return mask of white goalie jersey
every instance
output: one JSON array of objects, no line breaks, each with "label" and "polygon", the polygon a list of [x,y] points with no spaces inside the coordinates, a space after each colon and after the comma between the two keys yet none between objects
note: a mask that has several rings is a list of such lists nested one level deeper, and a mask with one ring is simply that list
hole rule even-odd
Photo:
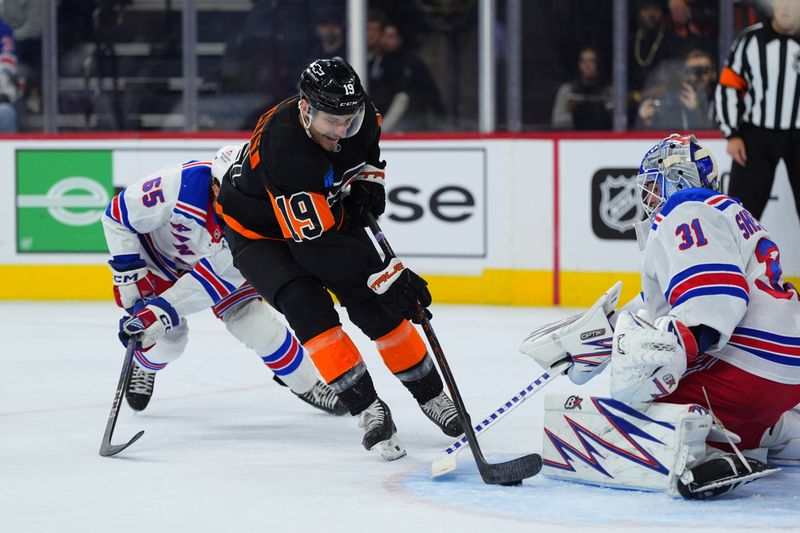
[{"label": "white goalie jersey", "polygon": [[219,317],[239,302],[258,296],[233,265],[233,260],[214,211],[210,189],[211,181],[211,162],[190,161],[184,164],[170,165],[128,186],[113,198],[102,219],[109,250],[114,260],[129,260],[137,256],[145,261],[149,272],[172,286],[160,294],[183,316],[211,307]]},{"label": "white goalie jersey", "polygon": [[[770,380],[787,384],[800,384],[800,303],[797,289],[783,279],[779,249],[767,230],[736,200],[708,189],[689,189],[673,194],[652,224],[643,259],[642,284],[644,302],[651,317],[673,315],[690,328],[703,323],[720,333],[719,341],[708,350],[709,354],[743,370]],[[709,363],[713,359],[699,357],[694,370]]]}]

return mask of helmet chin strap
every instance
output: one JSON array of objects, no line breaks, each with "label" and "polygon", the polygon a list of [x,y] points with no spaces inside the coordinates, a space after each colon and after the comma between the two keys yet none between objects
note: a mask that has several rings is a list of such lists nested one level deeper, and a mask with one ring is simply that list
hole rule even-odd
[{"label": "helmet chin strap", "polygon": [[310,139],[314,140],[310,132],[311,119],[309,115],[307,123],[305,119],[305,114],[302,107],[302,98],[298,102],[298,107],[300,115],[301,124],[302,124],[307,135]]}]

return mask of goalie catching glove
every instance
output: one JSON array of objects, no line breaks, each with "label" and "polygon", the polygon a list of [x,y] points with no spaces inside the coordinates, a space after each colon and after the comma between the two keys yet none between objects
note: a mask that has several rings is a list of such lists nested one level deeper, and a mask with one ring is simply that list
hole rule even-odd
[{"label": "goalie catching glove", "polygon": [[612,336],[614,331],[609,321],[619,299],[622,283],[618,282],[604,293],[587,312],[556,322],[544,326],[532,332],[521,345],[520,351],[536,360],[545,370],[566,359],[573,363],[567,371],[567,375],[574,384],[582,385],[598,374],[607,366],[611,355]]},{"label": "goalie catching glove", "polygon": [[431,294],[427,288],[427,282],[411,270],[406,268],[400,260],[393,257],[382,270],[369,276],[367,284],[378,295],[381,300],[392,305],[397,305],[405,318],[417,324],[420,323],[419,309],[429,321],[433,316],[427,308],[432,302]]},{"label": "goalie catching glove", "polygon": [[139,337],[136,339],[140,344],[143,351],[150,348],[169,331],[180,324],[180,318],[174,308],[165,300],[159,297],[149,301],[147,305],[130,316],[120,319],[120,325],[119,338],[126,348],[132,337]]}]

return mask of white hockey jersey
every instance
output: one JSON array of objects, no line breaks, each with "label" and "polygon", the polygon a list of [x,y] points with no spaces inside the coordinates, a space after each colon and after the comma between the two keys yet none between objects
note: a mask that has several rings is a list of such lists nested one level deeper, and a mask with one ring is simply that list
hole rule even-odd
[{"label": "white hockey jersey", "polygon": [[211,177],[211,162],[190,161],[184,164],[170,165],[128,186],[113,198],[102,219],[108,247],[114,260],[129,261],[138,257],[144,259],[150,273],[174,285],[159,295],[170,303],[181,317],[212,306],[219,317],[239,302],[259,296],[233,265],[233,260],[214,212],[210,191]]},{"label": "white hockey jersey", "polygon": [[643,257],[642,284],[644,303],[651,318],[671,314],[690,327],[705,323],[720,333],[720,340],[708,350],[709,354],[755,375],[784,384],[800,384],[800,303],[797,290],[783,279],[779,248],[765,228],[736,200],[708,189],[688,189],[672,195],[652,224]]}]

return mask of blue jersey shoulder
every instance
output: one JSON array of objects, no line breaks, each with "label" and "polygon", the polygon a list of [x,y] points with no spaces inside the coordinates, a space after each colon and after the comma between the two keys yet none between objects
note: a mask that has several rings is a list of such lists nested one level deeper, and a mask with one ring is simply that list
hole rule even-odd
[{"label": "blue jersey shoulder", "polygon": [[660,212],[662,217],[668,216],[670,212],[682,204],[689,202],[697,202],[711,205],[717,209],[723,211],[732,204],[739,204],[736,200],[726,196],[717,191],[704,188],[690,188],[672,194]]},{"label": "blue jersey shoulder", "polygon": [[209,205],[211,180],[212,180],[210,163],[204,162],[190,161],[182,165],[181,180],[181,185],[178,197],[178,201],[205,211]]},{"label": "blue jersey shoulder", "polygon": [[182,165],[181,174],[181,184],[178,196],[178,202],[174,211],[197,221],[201,226],[205,225],[205,220],[209,211],[211,193],[210,188],[212,180],[211,171],[211,163],[205,162],[190,161]]}]

